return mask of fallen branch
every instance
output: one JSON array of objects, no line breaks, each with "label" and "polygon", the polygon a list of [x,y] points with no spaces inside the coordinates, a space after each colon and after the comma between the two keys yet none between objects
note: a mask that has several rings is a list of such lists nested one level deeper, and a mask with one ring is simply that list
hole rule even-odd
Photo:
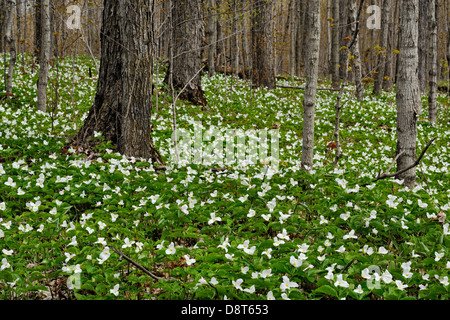
[{"label": "fallen branch", "polygon": [[132,264],[145,273],[155,280],[157,281],[160,280],[166,280],[165,278],[157,276],[144,267],[127,256],[120,251],[116,250],[115,248],[111,248],[112,250],[118,254],[119,254],[120,257],[123,258]]},{"label": "fallen branch", "polygon": [[404,152],[404,151],[400,152],[395,158],[388,170],[382,174],[379,174],[377,178],[375,178],[374,182],[384,179],[388,178],[395,177],[415,167],[419,164],[427,150],[436,139],[436,137],[433,137],[427,144],[416,161],[411,165],[406,168],[403,169],[391,174],[389,174],[389,172],[392,168],[394,164],[397,160]]}]

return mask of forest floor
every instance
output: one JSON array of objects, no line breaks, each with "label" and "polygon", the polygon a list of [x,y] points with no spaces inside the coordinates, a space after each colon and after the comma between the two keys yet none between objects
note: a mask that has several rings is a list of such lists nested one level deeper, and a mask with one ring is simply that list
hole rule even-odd
[{"label": "forest floor", "polygon": [[[396,155],[396,92],[373,96],[369,85],[364,101],[356,101],[349,92],[344,93],[340,133],[343,155],[336,168],[332,166],[335,154],[333,141],[335,92],[324,90],[318,91],[315,130],[314,166],[308,174],[300,170],[303,91],[283,88],[271,91],[250,89],[248,82],[221,75],[202,79],[209,107],[203,109],[181,102],[177,103],[177,120],[182,141],[178,147],[182,161],[174,165],[169,156],[175,154],[171,141],[173,121],[169,97],[160,90],[154,100],[153,137],[155,144],[167,163],[164,170],[144,159],[128,158],[116,153],[110,143],[102,143],[96,158],[89,159],[63,147],[81,126],[95,97],[96,75],[92,61],[81,57],[73,67],[71,58],[53,64],[50,72],[48,113],[35,112],[37,69],[26,59],[24,67],[16,70],[12,97],[0,100],[0,299],[265,299],[450,299],[450,235],[448,214],[450,190],[449,97],[440,93],[438,123],[433,126],[427,120],[427,97],[423,96],[423,111],[418,124],[418,154],[432,138],[437,137],[417,168],[417,186],[411,191],[394,178],[373,182],[379,172],[387,171]],[[239,161],[241,154],[233,152],[227,162],[224,144],[231,133],[237,133],[236,148],[248,154],[258,146],[273,158],[256,153],[256,158]],[[192,157],[186,148],[196,135],[203,136],[201,163],[189,163]],[[281,86],[301,85],[287,80],[280,81]]]}]

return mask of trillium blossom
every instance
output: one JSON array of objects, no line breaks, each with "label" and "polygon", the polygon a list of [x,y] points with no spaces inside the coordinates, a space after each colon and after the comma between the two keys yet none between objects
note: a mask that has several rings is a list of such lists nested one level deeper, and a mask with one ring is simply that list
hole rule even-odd
[{"label": "trillium blossom", "polygon": [[120,286],[121,285],[117,284],[112,288],[114,289],[110,289],[110,293],[116,296],[120,295],[119,294],[119,290]]},{"label": "trillium blossom", "polygon": [[259,275],[263,278],[267,278],[271,276],[272,276],[272,269],[264,269],[266,270],[262,270],[262,271]]},{"label": "trillium blossom", "polygon": [[356,294],[357,293],[362,294],[363,292],[361,285],[359,284],[357,288],[353,290]]},{"label": "trillium blossom", "polygon": [[351,238],[355,239],[359,238],[355,235],[355,230],[352,230],[348,233],[350,234],[345,235],[343,238],[343,239],[347,239]]},{"label": "trillium blossom", "polygon": [[392,274],[387,270],[386,271],[385,270],[381,276],[381,279],[387,284],[391,283],[393,280]]},{"label": "trillium blossom", "polygon": [[343,276],[344,275],[340,274],[336,276],[336,280],[334,284],[337,287],[345,287],[345,288],[349,287],[349,283],[347,281],[343,280]]},{"label": "trillium blossom", "polygon": [[387,251],[382,245],[381,247],[379,247],[378,253],[383,254],[383,255],[388,253],[388,249]]},{"label": "trillium blossom", "polygon": [[298,284],[295,282],[290,281],[290,280],[287,276],[283,276],[283,282],[280,286],[280,288],[283,292],[292,288],[298,287]]},{"label": "trillium blossom", "polygon": [[418,206],[422,208],[427,208],[428,206],[428,204],[423,202],[419,199],[418,200]]},{"label": "trillium blossom", "polygon": [[399,203],[400,202],[396,202],[394,201],[398,198],[396,197],[398,196],[388,195],[389,200],[386,200],[386,204],[391,208],[397,208],[397,207]]},{"label": "trillium blossom", "polygon": [[166,251],[165,250],[166,254],[171,255],[176,253],[176,250],[174,246],[174,245],[173,241],[169,246],[167,250]]},{"label": "trillium blossom", "polygon": [[341,188],[345,189],[348,182],[349,181],[344,180],[346,179],[341,179],[337,178],[335,179],[338,184]]},{"label": "trillium blossom", "polygon": [[292,256],[291,255],[290,260],[291,265],[292,265],[297,268],[301,266],[303,264],[303,260],[299,258],[294,258],[296,257]]},{"label": "trillium blossom", "polygon": [[235,281],[232,281],[233,286],[237,289],[239,290],[243,290],[243,288],[241,286],[242,282],[243,284],[243,279],[240,278]]},{"label": "trillium blossom", "polygon": [[135,242],[136,241],[131,241],[131,243],[128,237],[124,239],[125,244],[121,246],[123,247],[121,248],[128,248],[132,246]]},{"label": "trillium blossom", "polygon": [[208,222],[209,226],[210,225],[217,221],[221,221],[222,219],[220,217],[216,217],[216,215],[214,212],[210,214],[210,218],[211,217],[209,221]]},{"label": "trillium blossom", "polygon": [[0,269],[0,271],[10,267],[11,266],[5,257],[4,259],[3,257]]},{"label": "trillium blossom", "polygon": [[402,283],[402,281],[398,280],[396,280],[395,283],[396,284],[398,289],[402,291],[409,286],[407,285]]},{"label": "trillium blossom", "polygon": [[69,244],[69,245],[76,246],[77,246],[78,242],[77,244],[76,236],[74,236],[73,235],[72,240]]},{"label": "trillium blossom", "polygon": [[185,261],[188,266],[189,266],[195,263],[196,261],[196,259],[192,258],[191,259],[189,255],[185,255],[183,256],[185,259]]},{"label": "trillium blossom", "polygon": [[180,209],[183,213],[187,215],[189,214],[188,207],[187,205],[182,205],[184,206],[180,207]]}]

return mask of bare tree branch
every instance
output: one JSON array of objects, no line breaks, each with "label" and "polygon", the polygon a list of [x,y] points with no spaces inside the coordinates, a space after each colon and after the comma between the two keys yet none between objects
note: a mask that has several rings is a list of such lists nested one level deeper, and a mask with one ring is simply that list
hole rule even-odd
[{"label": "bare tree branch", "polygon": [[396,156],[394,160],[388,170],[382,174],[377,177],[374,181],[375,182],[379,180],[385,179],[388,178],[395,177],[415,167],[419,164],[427,150],[436,139],[438,137],[433,137],[427,144],[416,161],[411,165],[408,167],[391,174],[388,173],[392,168],[394,164],[397,160],[404,152],[402,152]]}]

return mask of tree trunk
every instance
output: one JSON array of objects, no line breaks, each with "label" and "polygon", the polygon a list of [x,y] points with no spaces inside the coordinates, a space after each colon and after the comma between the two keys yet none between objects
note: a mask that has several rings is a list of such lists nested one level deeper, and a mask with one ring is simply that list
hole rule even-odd
[{"label": "tree trunk", "polygon": [[[352,50],[353,60],[353,64],[354,68],[353,68],[355,80],[356,88],[356,96],[359,101],[363,100],[364,94],[364,87],[362,81],[362,72],[360,52],[359,43],[359,32],[353,44]],[[357,10],[357,5],[355,1],[348,1],[349,8],[349,12],[351,31],[351,37],[355,36],[356,28],[356,22],[358,13]]]},{"label": "tree trunk", "polygon": [[296,66],[295,63],[295,59],[296,51],[295,53],[296,35],[297,30],[296,27],[296,0],[291,0],[290,5],[290,58],[289,62],[290,70],[290,75],[291,79],[294,79]]},{"label": "tree trunk", "polygon": [[44,0],[36,0],[35,7],[35,27],[34,32],[35,30],[34,37],[34,54],[36,61],[38,61],[40,56],[41,44],[41,28],[42,30],[41,23],[41,16],[42,1]]},{"label": "tree trunk", "polygon": [[305,0],[299,0],[297,11],[297,15],[299,27],[298,26],[296,41],[296,73],[298,77],[302,77],[304,54],[304,47],[305,31],[306,25],[305,21],[306,11],[306,5]]},{"label": "tree trunk", "polygon": [[438,23],[437,18],[438,8],[438,4],[436,0],[428,0],[429,2],[428,12],[429,16],[428,20],[429,22],[429,33],[430,45],[429,52],[430,50],[429,63],[429,91],[428,102],[429,114],[428,118],[431,123],[436,123],[437,117],[437,86],[438,88],[437,80],[438,58],[437,52],[438,38]]},{"label": "tree trunk", "polygon": [[398,7],[398,1],[395,1],[395,9],[391,10],[391,14],[389,18],[389,25],[387,55],[387,59],[385,67],[385,77],[383,80],[383,87],[384,91],[388,92],[392,91],[394,76],[394,68],[396,57],[393,52],[396,48],[395,43],[395,33],[396,25],[395,23],[397,15]]},{"label": "tree trunk", "polygon": [[265,87],[270,90],[275,88],[275,76],[273,63],[272,50],[272,0],[253,0],[252,17],[252,84],[258,87]]},{"label": "tree trunk", "polygon": [[302,170],[307,170],[313,166],[314,136],[314,129],[315,111],[318,77],[319,65],[320,45],[321,23],[320,15],[321,9],[321,0],[311,0],[309,4],[309,9],[307,13],[308,37],[306,40],[307,48],[305,60],[306,78],[306,86],[303,104],[303,136],[301,163]]},{"label": "tree trunk", "polygon": [[15,18],[14,20],[16,9],[16,0],[8,0],[6,19],[5,41],[9,47],[10,53],[10,57],[8,70],[8,74],[6,84],[6,92],[8,96],[12,96],[12,88],[14,69],[17,55],[16,51],[15,34]]},{"label": "tree trunk", "polygon": [[341,80],[348,78],[348,69],[344,67],[349,56],[345,56],[348,54],[348,50],[341,50],[340,48],[347,45],[343,38],[350,37],[349,32],[350,28],[347,24],[348,16],[348,7],[347,3],[351,0],[340,0],[339,7],[339,23],[340,21],[339,30],[339,76]]},{"label": "tree trunk", "polygon": [[37,109],[46,113],[48,76],[49,68],[49,64],[51,48],[51,37],[50,14],[50,0],[41,0],[41,6],[40,10],[41,14],[41,34],[39,61],[40,65],[38,84],[37,82]]},{"label": "tree trunk", "polygon": [[208,11],[209,15],[208,20],[208,37],[209,41],[208,56],[208,74],[211,78],[215,73],[215,65],[216,45],[217,37],[216,18],[215,14],[216,10],[214,10],[216,4],[214,0],[209,0],[208,5]]},{"label": "tree trunk", "polygon": [[378,54],[378,61],[375,70],[377,72],[375,76],[374,89],[373,94],[377,95],[381,94],[383,86],[383,82],[385,75],[386,63],[388,63],[387,59],[389,27],[390,14],[392,5],[391,0],[384,0],[383,3],[381,26],[380,44],[379,45],[380,48]]},{"label": "tree trunk", "polygon": [[[418,21],[419,17],[419,0],[401,0],[400,5],[400,21],[399,52],[397,90],[397,132],[398,136],[397,145],[397,155],[400,155],[397,160],[397,171],[407,168],[415,162],[416,156],[417,126],[417,120],[421,112],[421,100],[418,79],[418,39],[419,25]],[[416,169],[412,168],[399,176],[400,179],[404,179],[404,185],[412,189],[415,185],[416,173]]]},{"label": "tree trunk", "polygon": [[332,27],[331,53],[330,64],[330,71],[332,83],[332,89],[339,89],[340,76],[339,73],[339,34],[340,36],[339,27],[339,0],[333,0],[332,7],[332,20],[333,18]]},{"label": "tree trunk", "polygon": [[428,0],[420,0],[419,3],[419,41],[418,45],[419,59],[419,63],[418,67],[419,69],[418,73],[419,79],[419,87],[422,94],[426,92],[427,83],[428,57],[428,51],[427,53],[428,45],[428,39],[429,35],[428,30],[428,13],[427,15],[428,7]]},{"label": "tree trunk", "polygon": [[151,160],[157,163],[163,163],[162,159],[156,150],[151,139],[152,85],[153,64],[152,66],[153,26],[151,19],[152,7],[147,0],[104,0],[103,19],[101,38],[101,56],[100,71],[96,96],[87,118],[79,132],[72,142],[81,152],[89,152],[102,141],[92,139],[96,132],[101,132],[106,141],[110,141],[117,146],[117,151],[127,156],[138,157]]},{"label": "tree trunk", "polygon": [[[172,46],[173,56],[173,88],[180,91],[179,99],[191,102],[196,105],[206,106],[207,102],[203,91],[201,87],[201,74],[200,72],[202,68],[201,51],[204,35],[203,18],[201,15],[201,0],[192,0],[188,1],[182,0],[173,0],[172,12],[173,22]],[[169,83],[170,70],[166,75],[165,83]]]},{"label": "tree trunk", "polygon": [[236,75],[236,77],[238,77],[239,71],[239,67],[240,63],[239,58],[239,54],[240,50],[239,45],[240,34],[238,32],[238,17],[237,10],[238,4],[237,0],[233,0],[232,7],[233,13],[232,32],[231,43],[232,41],[231,48],[231,68],[232,74]]}]

